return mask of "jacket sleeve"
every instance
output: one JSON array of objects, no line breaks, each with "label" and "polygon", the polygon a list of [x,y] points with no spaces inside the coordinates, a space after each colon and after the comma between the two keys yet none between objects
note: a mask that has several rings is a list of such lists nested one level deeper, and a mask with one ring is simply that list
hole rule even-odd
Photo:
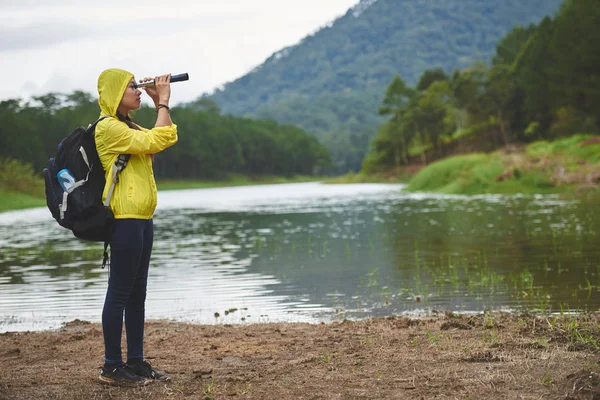
[{"label": "jacket sleeve", "polygon": [[122,154],[154,154],[164,150],[176,143],[178,139],[177,132],[177,127],[174,123],[170,126],[158,127],[148,130],[140,130],[132,129],[123,122],[110,118],[100,122],[100,135],[97,135],[97,139],[100,139],[108,152]]}]

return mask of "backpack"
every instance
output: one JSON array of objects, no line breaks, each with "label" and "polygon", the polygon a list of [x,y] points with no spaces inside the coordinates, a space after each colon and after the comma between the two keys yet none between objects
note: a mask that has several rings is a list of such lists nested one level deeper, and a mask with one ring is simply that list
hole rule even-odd
[{"label": "backpack", "polygon": [[[126,165],[130,155],[119,155],[113,167],[113,182],[110,188],[106,201],[102,203],[102,196],[106,182],[105,173],[97,152],[94,138],[96,124],[107,116],[97,120],[86,128],[79,126],[60,142],[55,157],[49,158],[48,167],[43,170],[45,186],[46,203],[52,215],[59,225],[72,231],[75,237],[83,240],[104,242],[105,248],[103,266],[105,265],[108,257],[106,250],[111,237],[114,224],[114,215],[108,206],[115,186],[118,181],[118,174]],[[68,169],[74,179],[74,183],[64,191],[56,175],[64,169]]]}]

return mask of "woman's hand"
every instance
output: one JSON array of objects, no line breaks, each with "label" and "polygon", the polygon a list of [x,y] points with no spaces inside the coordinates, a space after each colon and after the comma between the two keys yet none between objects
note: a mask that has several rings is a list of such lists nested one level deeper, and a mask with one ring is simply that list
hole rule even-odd
[{"label": "woman's hand", "polygon": [[[142,88],[155,103],[158,101],[158,94],[155,86],[144,86],[146,87],[142,87]],[[153,78],[147,77],[146,77],[138,81],[141,83],[148,82],[153,80]]]},{"label": "woman's hand", "polygon": [[[151,98],[155,104],[156,108],[160,104],[168,105],[170,97],[170,81],[171,75],[167,74],[165,75],[157,76],[154,80],[155,84],[152,86],[146,86],[142,88]],[[139,81],[142,83],[147,82],[154,79],[147,77]]]},{"label": "woman's hand", "polygon": [[171,92],[170,84],[171,74],[167,74],[165,75],[157,76],[155,79],[155,87],[158,94],[159,103],[164,104],[168,106]]}]

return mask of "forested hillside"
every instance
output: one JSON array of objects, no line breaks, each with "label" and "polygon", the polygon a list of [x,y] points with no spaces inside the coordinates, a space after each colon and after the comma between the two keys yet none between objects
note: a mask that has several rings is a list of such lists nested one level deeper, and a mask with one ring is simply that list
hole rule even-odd
[{"label": "forested hillside", "polygon": [[[305,38],[298,44],[275,53],[258,68],[210,95],[226,113],[257,116],[296,125],[316,134],[330,149],[341,169],[356,169],[376,128],[382,121],[377,112],[387,86],[395,74],[400,74],[409,85],[414,85],[424,69],[440,67],[447,73],[470,66],[475,60],[490,61],[494,52],[497,41],[516,25],[528,25],[556,12],[562,0],[445,0],[425,1],[403,0],[363,0],[334,23]],[[348,151],[361,153],[347,160]]]}]

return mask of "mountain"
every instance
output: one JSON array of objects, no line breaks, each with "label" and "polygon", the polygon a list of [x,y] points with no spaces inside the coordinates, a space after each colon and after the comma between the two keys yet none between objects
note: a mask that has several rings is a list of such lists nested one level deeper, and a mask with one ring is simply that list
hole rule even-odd
[{"label": "mountain", "polygon": [[524,26],[539,22],[544,16],[554,15],[563,0],[362,0],[343,16],[293,46],[285,48],[275,53],[253,71],[206,96],[215,101],[224,113],[272,119],[282,123],[293,124],[315,134],[326,142],[333,142],[335,134],[366,133],[372,137],[376,127],[382,121],[377,112],[387,86],[397,73],[410,85],[414,85],[424,70],[441,67],[448,73],[471,66],[475,60],[490,61],[495,52],[497,42],[516,25]]}]

